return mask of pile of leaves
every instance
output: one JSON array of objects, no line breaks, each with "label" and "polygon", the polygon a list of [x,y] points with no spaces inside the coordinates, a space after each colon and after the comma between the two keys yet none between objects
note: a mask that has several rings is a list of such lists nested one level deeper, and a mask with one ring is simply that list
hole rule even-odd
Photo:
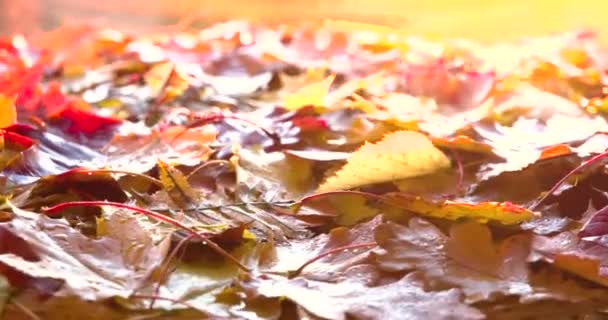
[{"label": "pile of leaves", "polygon": [[465,319],[598,318],[606,315],[608,303],[608,153],[608,58],[589,33],[576,33],[495,45],[480,45],[464,41],[432,42],[391,29],[340,22],[306,26],[263,26],[231,21],[202,30],[171,28],[134,36],[104,28],[69,26],[27,39],[19,35],[0,40],[0,318],[7,319],[197,319],[205,317],[255,319]]}]

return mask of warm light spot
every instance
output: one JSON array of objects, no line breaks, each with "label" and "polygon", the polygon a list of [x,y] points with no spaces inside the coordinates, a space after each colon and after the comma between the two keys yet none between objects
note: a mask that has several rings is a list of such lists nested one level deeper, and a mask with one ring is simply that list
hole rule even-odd
[{"label": "warm light spot", "polygon": [[596,114],[600,111],[599,110],[596,106],[587,106],[586,109],[587,112],[591,114]]},{"label": "warm light spot", "polygon": [[548,147],[547,147],[543,149],[540,158],[540,160],[552,158],[572,153],[572,151],[568,145],[563,144],[560,144]]}]

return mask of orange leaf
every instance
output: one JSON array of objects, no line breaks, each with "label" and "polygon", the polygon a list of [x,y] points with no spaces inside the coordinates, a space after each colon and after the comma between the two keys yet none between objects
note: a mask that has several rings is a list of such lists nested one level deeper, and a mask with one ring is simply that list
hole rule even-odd
[{"label": "orange leaf", "polygon": [[4,95],[0,94],[0,128],[8,127],[16,123],[17,118],[17,114],[14,102],[14,99]]}]

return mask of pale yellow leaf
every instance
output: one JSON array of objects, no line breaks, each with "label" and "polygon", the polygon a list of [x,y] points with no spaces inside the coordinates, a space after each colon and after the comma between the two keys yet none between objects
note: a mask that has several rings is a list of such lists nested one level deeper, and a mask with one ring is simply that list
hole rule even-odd
[{"label": "pale yellow leaf", "polygon": [[335,78],[335,75],[330,75],[322,81],[310,84],[303,87],[285,97],[283,105],[287,110],[295,110],[303,106],[309,105],[320,106],[325,104],[325,99]]},{"label": "pale yellow leaf", "polygon": [[450,166],[450,161],[440,150],[433,146],[429,138],[422,134],[414,131],[403,130],[386,135],[383,140],[376,143],[367,143],[349,157],[346,164],[333,176],[327,179],[319,188],[320,192],[348,189],[371,184],[386,182],[430,174],[439,170]]}]

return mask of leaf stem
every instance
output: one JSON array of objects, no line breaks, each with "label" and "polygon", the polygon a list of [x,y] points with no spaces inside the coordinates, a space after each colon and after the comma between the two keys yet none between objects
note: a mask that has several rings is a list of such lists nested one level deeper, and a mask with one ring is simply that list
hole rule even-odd
[{"label": "leaf stem", "polygon": [[297,201],[293,205],[297,212],[301,206],[307,202],[311,201],[328,196],[337,195],[357,195],[381,201],[386,202],[385,197],[373,193],[367,192],[348,190],[340,190],[336,191],[331,191],[319,193],[312,194],[304,197]]},{"label": "leaf stem", "polygon": [[155,178],[148,175],[143,174],[124,170],[104,169],[96,169],[78,168],[80,169],[75,169],[72,171],[77,172],[81,172],[102,173],[106,173],[121,174],[140,177],[160,187],[164,187],[161,181]]},{"label": "leaf stem", "polygon": [[51,216],[67,208],[83,206],[108,206],[116,208],[121,208],[133,211],[172,225],[178,228],[186,231],[192,235],[202,240],[204,244],[208,246],[213,250],[225,258],[231,261],[242,270],[249,273],[251,270],[245,266],[238,260],[204,235],[198,232],[192,228],[187,226],[175,219],[170,217],[153,211],[138,207],[122,203],[102,201],[75,201],[71,202],[66,202],[51,207],[43,208],[42,211],[46,214]]},{"label": "leaf stem", "polygon": [[167,280],[168,276],[168,270],[171,262],[177,255],[180,250],[184,245],[188,244],[188,242],[196,236],[193,234],[191,234],[181,240],[166,259],[166,261],[163,265],[160,274],[160,278],[156,287],[155,288],[154,296],[150,298],[151,300],[149,307],[149,309],[153,309],[155,303],[159,294],[162,283]]},{"label": "leaf stem", "polygon": [[196,307],[189,303],[181,300],[167,297],[163,297],[154,295],[133,295],[129,298],[136,299],[148,299],[163,300],[171,302],[175,304],[180,304],[192,309],[200,311],[204,313],[201,309]]},{"label": "leaf stem", "polygon": [[585,161],[578,166],[567,174],[554,185],[550,190],[545,193],[534,203],[529,207],[529,210],[534,211],[551,195],[564,183],[572,176],[577,173],[608,156],[608,151],[604,151],[604,152],[597,155]]},{"label": "leaf stem", "polygon": [[357,249],[377,246],[377,244],[374,240],[374,242],[368,242],[338,247],[322,253],[315,257],[307,261],[303,264],[296,270],[290,273],[289,278],[293,278],[299,276],[307,266],[325,257],[329,256],[333,254],[339,253],[344,251]]}]

